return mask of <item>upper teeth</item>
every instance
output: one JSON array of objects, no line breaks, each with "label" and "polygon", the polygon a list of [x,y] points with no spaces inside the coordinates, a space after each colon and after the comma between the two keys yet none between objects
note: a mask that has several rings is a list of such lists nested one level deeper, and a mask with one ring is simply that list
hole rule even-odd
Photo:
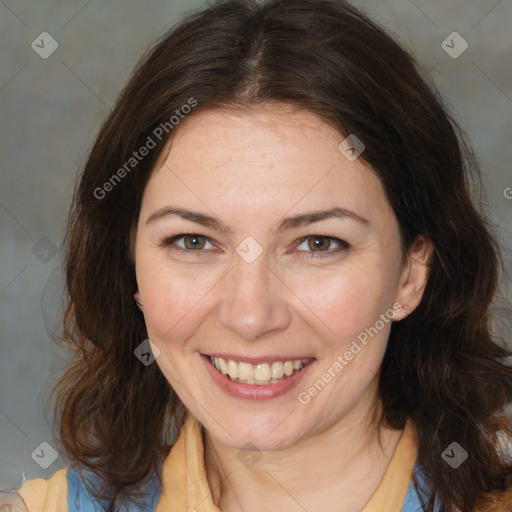
[{"label": "upper teeth", "polygon": [[239,362],[229,359],[227,360],[220,357],[210,357],[211,362],[221,373],[229,375],[230,378],[250,383],[268,383],[277,379],[281,379],[285,375],[288,377],[305,366],[312,358],[284,361],[276,361],[272,363],[267,363],[263,362],[254,365],[246,362]]}]

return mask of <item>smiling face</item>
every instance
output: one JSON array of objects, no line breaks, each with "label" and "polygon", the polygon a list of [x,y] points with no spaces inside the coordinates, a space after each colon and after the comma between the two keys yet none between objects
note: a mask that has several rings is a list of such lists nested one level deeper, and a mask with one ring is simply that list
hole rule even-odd
[{"label": "smiling face", "polygon": [[[237,449],[251,441],[263,451],[287,447],[342,422],[360,421],[376,407],[378,376],[391,324],[390,312],[397,302],[414,309],[421,298],[426,267],[412,256],[405,258],[401,250],[398,224],[379,179],[361,158],[351,161],[337,148],[344,137],[312,113],[269,106],[248,112],[225,109],[198,111],[181,122],[167,157],[162,157],[148,182],[143,197],[135,245],[137,284],[149,338],[161,350],[156,363],[186,406],[214,437]],[[290,362],[303,359],[312,360],[291,378]],[[218,356],[219,370],[215,369],[209,356]],[[236,382],[222,372],[227,372],[249,383]],[[406,315],[394,309],[394,322]],[[328,210],[330,214],[310,215]]]}]

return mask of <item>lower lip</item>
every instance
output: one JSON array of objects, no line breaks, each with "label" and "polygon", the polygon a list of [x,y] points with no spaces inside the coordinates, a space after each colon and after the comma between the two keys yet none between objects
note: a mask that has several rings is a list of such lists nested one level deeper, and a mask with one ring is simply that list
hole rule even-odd
[{"label": "lower lip", "polygon": [[251,385],[233,381],[227,376],[218,371],[212,364],[209,356],[201,355],[208,371],[212,378],[223,391],[236,398],[256,400],[266,400],[275,398],[284,394],[294,388],[309,370],[316,363],[315,359],[310,360],[301,370],[290,377],[276,383],[265,385]]}]

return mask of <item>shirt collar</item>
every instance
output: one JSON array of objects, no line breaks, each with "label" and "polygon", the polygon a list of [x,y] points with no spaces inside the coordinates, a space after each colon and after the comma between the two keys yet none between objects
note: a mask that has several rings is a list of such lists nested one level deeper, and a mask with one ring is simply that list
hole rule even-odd
[{"label": "shirt collar", "polygon": [[[160,499],[156,508],[156,512],[181,512],[191,510],[198,512],[221,512],[219,508],[213,503],[204,465],[204,449],[200,423],[188,412],[186,419],[179,436],[162,466],[162,475],[163,487]],[[401,510],[410,482],[417,456],[417,434],[412,422],[407,422],[389,465],[379,486],[362,512],[394,512]]]}]

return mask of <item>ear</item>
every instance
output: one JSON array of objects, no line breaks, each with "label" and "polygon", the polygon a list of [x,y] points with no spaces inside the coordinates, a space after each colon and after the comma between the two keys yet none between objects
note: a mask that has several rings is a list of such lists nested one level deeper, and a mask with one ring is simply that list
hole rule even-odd
[{"label": "ear", "polygon": [[396,296],[396,302],[401,305],[392,319],[396,321],[401,320],[414,311],[421,301],[428,278],[428,272],[429,266],[433,252],[433,245],[421,235],[416,238],[406,256]]}]

